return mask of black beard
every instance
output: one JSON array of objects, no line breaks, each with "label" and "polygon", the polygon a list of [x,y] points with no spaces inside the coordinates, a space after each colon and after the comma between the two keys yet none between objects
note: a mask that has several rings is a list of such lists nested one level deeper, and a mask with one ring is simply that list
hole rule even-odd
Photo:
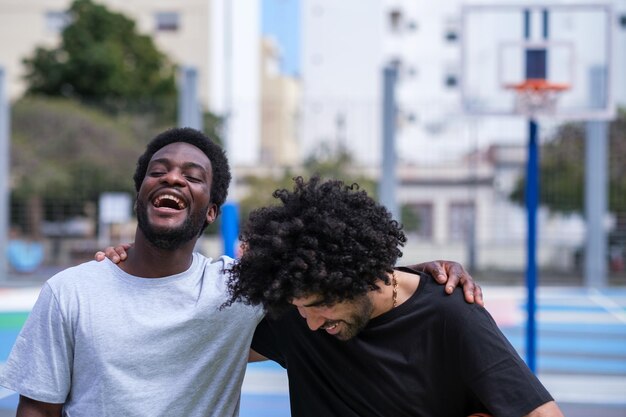
[{"label": "black beard", "polygon": [[343,331],[334,336],[340,340],[346,341],[354,337],[366,327],[370,320],[371,315],[374,308],[369,298],[365,295],[358,298],[354,301],[354,309],[348,322],[343,320],[345,327]]},{"label": "black beard", "polygon": [[147,212],[147,208],[142,201],[137,200],[136,212],[137,214],[138,226],[148,241],[158,249],[169,250],[175,250],[199,236],[203,228],[205,221],[205,216],[203,215],[208,209],[192,214],[186,218],[181,227],[162,230],[155,230],[148,220]]}]

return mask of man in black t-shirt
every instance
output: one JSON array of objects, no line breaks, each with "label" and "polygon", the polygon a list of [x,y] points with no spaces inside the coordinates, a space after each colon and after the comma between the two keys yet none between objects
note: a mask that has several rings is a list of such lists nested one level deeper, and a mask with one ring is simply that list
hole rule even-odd
[{"label": "man in black t-shirt", "polygon": [[425,416],[462,417],[479,411],[503,417],[562,417],[560,410],[550,395],[515,352],[486,310],[479,305],[465,303],[460,291],[447,298],[431,277],[411,268],[393,268],[406,238],[399,225],[387,211],[355,186],[345,186],[342,182],[296,178],[294,191],[280,190],[274,194],[282,204],[261,209],[252,214],[241,237],[245,250],[239,263],[233,267],[229,285],[232,302],[238,300],[264,306],[269,315],[257,328],[252,345],[254,351],[281,364],[288,372],[292,415],[296,417],[311,416]]}]

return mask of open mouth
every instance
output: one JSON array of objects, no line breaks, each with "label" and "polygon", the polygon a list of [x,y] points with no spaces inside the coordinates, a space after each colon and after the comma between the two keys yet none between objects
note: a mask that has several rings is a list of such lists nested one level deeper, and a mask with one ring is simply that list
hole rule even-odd
[{"label": "open mouth", "polygon": [[161,194],[155,198],[152,202],[153,206],[157,208],[168,208],[176,210],[184,210],[187,206],[186,202],[179,198],[171,194]]},{"label": "open mouth", "polygon": [[324,330],[332,330],[336,328],[339,324],[338,320],[334,322],[326,323],[322,326],[320,327]]}]

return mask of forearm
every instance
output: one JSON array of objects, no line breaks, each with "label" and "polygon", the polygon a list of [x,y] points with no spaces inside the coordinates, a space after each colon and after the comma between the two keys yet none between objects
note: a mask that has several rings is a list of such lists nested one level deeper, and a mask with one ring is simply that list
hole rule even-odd
[{"label": "forearm", "polygon": [[537,408],[530,413],[523,417],[564,417],[559,407],[554,401],[550,401]]},{"label": "forearm", "polygon": [[264,361],[268,360],[268,358],[258,353],[252,349],[250,349],[249,354],[248,362],[253,362]]},{"label": "forearm", "polygon": [[63,404],[54,404],[37,401],[24,396],[20,396],[17,410],[16,417],[61,417],[62,415]]}]

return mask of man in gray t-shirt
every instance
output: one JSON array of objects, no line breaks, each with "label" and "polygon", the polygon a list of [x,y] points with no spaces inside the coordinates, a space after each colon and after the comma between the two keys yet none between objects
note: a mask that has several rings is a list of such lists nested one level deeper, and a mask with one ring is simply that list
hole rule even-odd
[{"label": "man in gray t-shirt", "polygon": [[197,240],[207,225],[215,220],[226,198],[230,175],[227,159],[222,149],[198,130],[178,127],[164,132],[153,139],[139,159],[135,173],[137,227],[134,246],[123,264],[91,262],[63,271],[45,284],[35,307],[17,341],[0,378],[0,385],[19,392],[18,416],[44,415],[55,416],[237,416],[238,401],[250,339],[254,328],[263,315],[261,310],[239,305],[219,310],[225,298],[224,271],[231,261],[227,257],[214,262],[192,252]]},{"label": "man in gray t-shirt", "polygon": [[86,263],[61,272],[46,283],[6,365],[0,384],[27,397],[50,403],[65,404],[65,414],[72,416],[237,416],[239,397],[252,334],[263,314],[261,309],[238,304],[224,309],[219,308],[226,296],[224,268],[232,261],[225,256],[214,262],[195,252],[190,268],[178,274],[159,278],[142,278],[128,274],[110,261]]}]

